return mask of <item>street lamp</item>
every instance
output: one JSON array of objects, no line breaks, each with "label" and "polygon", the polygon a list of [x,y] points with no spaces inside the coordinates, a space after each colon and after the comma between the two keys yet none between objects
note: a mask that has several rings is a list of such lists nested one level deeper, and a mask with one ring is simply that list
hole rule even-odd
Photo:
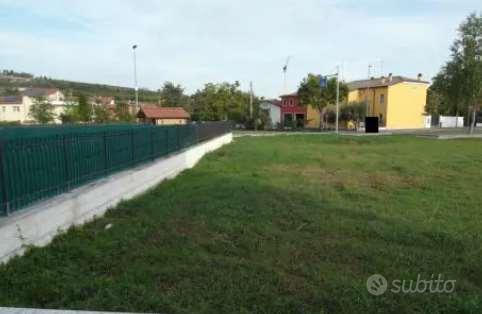
[{"label": "street lamp", "polygon": [[132,46],[133,53],[134,69],[134,76],[135,90],[135,94],[136,110],[140,109],[139,108],[138,97],[138,90],[137,73],[136,54],[136,50],[138,47],[138,45],[136,44]]},{"label": "street lamp", "polygon": [[336,77],[337,84],[336,87],[336,123],[335,121],[336,129],[336,134],[340,133],[339,132],[339,101],[340,95],[339,91],[340,87],[340,68],[338,65],[336,68],[337,73],[326,75],[320,79],[320,86],[322,89],[327,87],[328,79],[328,78],[332,77]]},{"label": "street lamp", "polygon": [[337,80],[336,99],[336,132],[338,135],[339,131],[339,93],[340,86],[339,81],[340,76],[339,74],[340,70],[338,65],[337,67],[336,80]]}]

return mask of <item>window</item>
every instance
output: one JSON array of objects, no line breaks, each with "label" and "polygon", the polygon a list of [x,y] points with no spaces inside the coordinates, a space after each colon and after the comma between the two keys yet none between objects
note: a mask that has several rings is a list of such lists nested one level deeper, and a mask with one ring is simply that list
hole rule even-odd
[{"label": "window", "polygon": [[6,112],[6,106],[2,106],[2,112]]},{"label": "window", "polygon": [[293,99],[290,99],[289,104],[291,106],[293,106]]},{"label": "window", "polygon": [[384,105],[385,103],[385,95],[384,94],[380,94],[380,101],[379,101],[381,105]]},{"label": "window", "polygon": [[14,106],[13,108],[13,112],[20,112],[20,107],[18,106]]}]

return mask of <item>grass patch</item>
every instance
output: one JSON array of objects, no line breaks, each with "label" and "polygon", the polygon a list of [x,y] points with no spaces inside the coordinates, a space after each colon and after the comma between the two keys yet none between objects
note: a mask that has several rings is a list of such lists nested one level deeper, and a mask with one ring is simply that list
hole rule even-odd
[{"label": "grass patch", "polygon": [[[482,146],[479,140],[438,141],[402,136],[359,138],[302,135],[269,137],[242,138],[203,159],[199,165],[174,179],[163,183],[145,195],[123,203],[102,218],[58,237],[47,247],[31,249],[26,255],[0,267],[0,305],[7,306],[148,312],[223,312],[350,313],[451,312],[478,313],[482,305]],[[389,281],[396,279],[416,280],[419,273],[426,280],[433,274],[457,280],[455,293],[449,294],[397,294],[388,292],[381,296],[372,296],[366,290],[366,278],[375,273],[383,274]]]}]

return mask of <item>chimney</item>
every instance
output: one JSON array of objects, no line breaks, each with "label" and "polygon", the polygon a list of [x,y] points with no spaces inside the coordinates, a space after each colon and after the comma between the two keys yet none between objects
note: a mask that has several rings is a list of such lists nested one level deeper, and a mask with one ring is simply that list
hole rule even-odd
[{"label": "chimney", "polygon": [[420,72],[417,76],[417,80],[421,81],[422,79],[422,75]]},{"label": "chimney", "polygon": [[391,82],[392,82],[393,77],[392,73],[389,73],[388,76],[388,81]]}]

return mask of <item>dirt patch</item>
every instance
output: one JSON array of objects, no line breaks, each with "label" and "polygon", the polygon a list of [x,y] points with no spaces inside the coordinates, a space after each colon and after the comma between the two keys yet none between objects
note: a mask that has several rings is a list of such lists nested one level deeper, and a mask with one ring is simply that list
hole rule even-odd
[{"label": "dirt patch", "polygon": [[352,188],[356,188],[365,187],[381,191],[394,188],[425,188],[425,178],[421,176],[411,176],[403,175],[396,171],[389,170],[385,171],[365,172],[361,172],[343,169],[332,169],[314,165],[307,165],[303,167],[294,167],[290,165],[278,165],[269,166],[265,169],[269,172],[284,176],[294,176],[301,177],[311,183],[316,182],[334,187],[338,190],[346,190]]}]

